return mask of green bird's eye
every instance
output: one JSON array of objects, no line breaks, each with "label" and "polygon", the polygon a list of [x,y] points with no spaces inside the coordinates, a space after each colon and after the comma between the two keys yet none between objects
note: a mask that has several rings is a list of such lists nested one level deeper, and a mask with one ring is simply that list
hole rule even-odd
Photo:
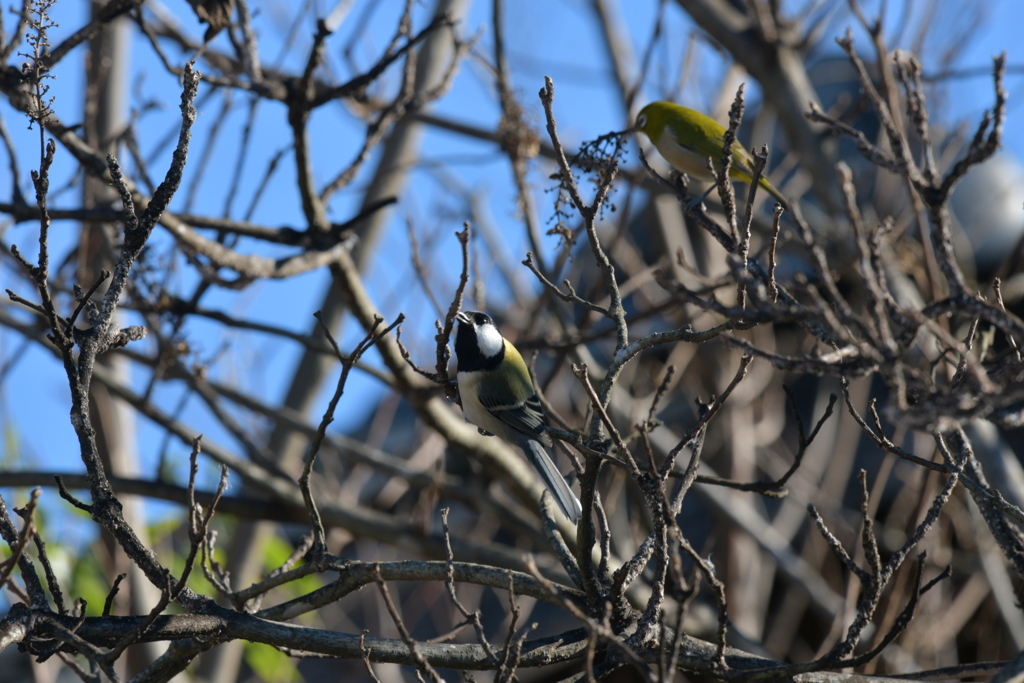
[{"label": "green bird's eye", "polygon": [[647,115],[644,113],[640,113],[637,118],[636,127],[640,129],[645,128],[647,124]]}]

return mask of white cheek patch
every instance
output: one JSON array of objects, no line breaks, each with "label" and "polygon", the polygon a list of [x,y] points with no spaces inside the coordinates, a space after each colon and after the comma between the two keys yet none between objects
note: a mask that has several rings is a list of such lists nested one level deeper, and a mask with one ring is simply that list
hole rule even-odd
[{"label": "white cheek patch", "polygon": [[494,325],[487,324],[479,327],[477,331],[478,333],[477,338],[480,354],[486,358],[491,358],[499,354],[504,346],[504,340]]}]

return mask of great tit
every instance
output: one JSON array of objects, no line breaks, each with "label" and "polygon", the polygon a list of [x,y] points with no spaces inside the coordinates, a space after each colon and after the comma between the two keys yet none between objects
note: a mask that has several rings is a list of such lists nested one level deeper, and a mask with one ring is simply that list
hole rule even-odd
[{"label": "great tit", "polygon": [[550,458],[545,448],[552,445],[551,437],[544,431],[544,413],[524,360],[515,347],[501,336],[490,316],[478,311],[460,311],[456,317],[459,324],[455,341],[458,387],[465,419],[485,433],[498,436],[521,449],[567,517],[576,525],[582,512],[580,503]]}]

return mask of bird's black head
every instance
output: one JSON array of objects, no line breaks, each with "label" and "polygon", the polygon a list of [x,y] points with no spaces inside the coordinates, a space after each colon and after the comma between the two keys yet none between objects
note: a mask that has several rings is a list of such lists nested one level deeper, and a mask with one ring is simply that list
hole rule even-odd
[{"label": "bird's black head", "polygon": [[504,341],[489,315],[476,311],[460,311],[456,317],[458,324],[455,342],[455,350],[458,361],[458,372],[464,372],[491,369],[498,366],[504,358]]}]

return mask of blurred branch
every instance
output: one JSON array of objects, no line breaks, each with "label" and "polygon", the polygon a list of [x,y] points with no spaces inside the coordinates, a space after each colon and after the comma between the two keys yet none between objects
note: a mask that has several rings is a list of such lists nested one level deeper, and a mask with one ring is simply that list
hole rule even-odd
[{"label": "blurred branch", "polygon": [[[302,522],[307,519],[300,508],[291,509],[279,506],[267,506],[267,500],[253,497],[222,496],[217,507],[222,513],[249,518],[262,518],[268,515],[277,521]],[[115,493],[141,496],[186,505],[188,504],[188,488],[165,482],[109,476],[108,479]],[[68,489],[88,490],[89,486],[87,476],[82,474],[35,471],[5,471],[0,476],[0,487],[56,486],[55,479],[59,477]],[[204,506],[209,506],[215,498],[215,492],[195,491],[195,501]]]}]

